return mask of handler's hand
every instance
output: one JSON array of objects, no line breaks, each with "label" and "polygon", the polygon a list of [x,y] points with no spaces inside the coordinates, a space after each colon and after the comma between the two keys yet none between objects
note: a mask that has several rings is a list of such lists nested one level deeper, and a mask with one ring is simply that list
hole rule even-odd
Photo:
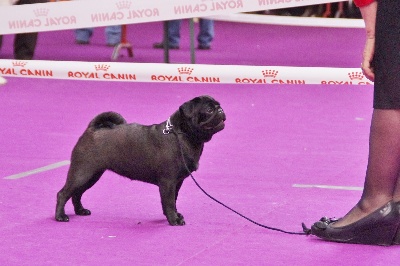
[{"label": "handler's hand", "polygon": [[374,55],[375,47],[375,37],[370,37],[368,36],[366,40],[366,41],[363,53],[363,61],[361,65],[364,74],[369,80],[374,81],[375,75],[373,66],[371,66],[371,63]]}]

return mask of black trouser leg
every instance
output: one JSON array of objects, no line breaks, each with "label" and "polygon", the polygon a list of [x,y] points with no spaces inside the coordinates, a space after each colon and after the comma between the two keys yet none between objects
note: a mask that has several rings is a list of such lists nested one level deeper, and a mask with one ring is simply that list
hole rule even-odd
[{"label": "black trouser leg", "polygon": [[24,60],[31,60],[33,57],[37,41],[38,33],[23,33],[19,34],[16,34],[14,42],[14,57],[15,59]]}]

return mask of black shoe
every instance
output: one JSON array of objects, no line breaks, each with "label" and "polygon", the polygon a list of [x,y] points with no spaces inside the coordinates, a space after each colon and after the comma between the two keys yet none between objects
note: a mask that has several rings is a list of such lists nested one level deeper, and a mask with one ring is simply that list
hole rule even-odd
[{"label": "black shoe", "polygon": [[211,46],[209,45],[203,45],[199,44],[197,48],[197,49],[202,50],[210,50],[211,48]]},{"label": "black shoe", "polygon": [[21,55],[23,56],[19,55],[14,57],[16,60],[32,60],[33,58],[33,56],[25,55]]},{"label": "black shoe", "polygon": [[110,47],[114,47],[118,45],[119,44],[121,43],[118,42],[116,43],[107,43],[107,46]]},{"label": "black shoe", "polygon": [[[399,226],[396,233],[392,243],[394,245],[400,245],[400,224]],[[398,209],[400,212],[400,200],[399,202],[395,202],[394,204]]]},{"label": "black shoe", "polygon": [[391,245],[395,237],[400,222],[399,205],[390,201],[382,207],[358,221],[348,225],[340,227],[334,227],[331,225],[338,221],[335,219],[323,218],[311,227],[311,234],[328,241],[331,241],[345,243],[362,244],[387,246]]},{"label": "black shoe", "polygon": [[[161,43],[155,43],[153,44],[153,48],[160,49],[164,49],[165,46],[164,42],[159,42]],[[169,49],[176,49],[174,50],[181,48],[177,45],[169,45]]]},{"label": "black shoe", "polygon": [[86,45],[89,44],[89,41],[77,40],[76,39],[76,44],[82,45]]}]

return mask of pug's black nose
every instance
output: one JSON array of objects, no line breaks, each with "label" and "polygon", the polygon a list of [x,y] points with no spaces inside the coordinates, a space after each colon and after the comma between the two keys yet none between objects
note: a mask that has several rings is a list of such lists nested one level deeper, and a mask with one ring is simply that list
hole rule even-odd
[{"label": "pug's black nose", "polygon": [[223,109],[221,108],[219,108],[218,111],[218,113],[224,113]]}]

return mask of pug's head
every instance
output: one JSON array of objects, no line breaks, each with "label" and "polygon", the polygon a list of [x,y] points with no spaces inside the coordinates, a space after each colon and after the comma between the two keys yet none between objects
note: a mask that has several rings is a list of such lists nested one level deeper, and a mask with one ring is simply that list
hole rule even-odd
[{"label": "pug's head", "polygon": [[209,96],[206,95],[197,97],[187,102],[180,106],[179,111],[183,120],[181,123],[181,127],[184,132],[189,135],[203,142],[206,142],[210,140],[214,134],[224,129],[225,125],[226,116],[223,110],[220,105],[216,100]]}]

